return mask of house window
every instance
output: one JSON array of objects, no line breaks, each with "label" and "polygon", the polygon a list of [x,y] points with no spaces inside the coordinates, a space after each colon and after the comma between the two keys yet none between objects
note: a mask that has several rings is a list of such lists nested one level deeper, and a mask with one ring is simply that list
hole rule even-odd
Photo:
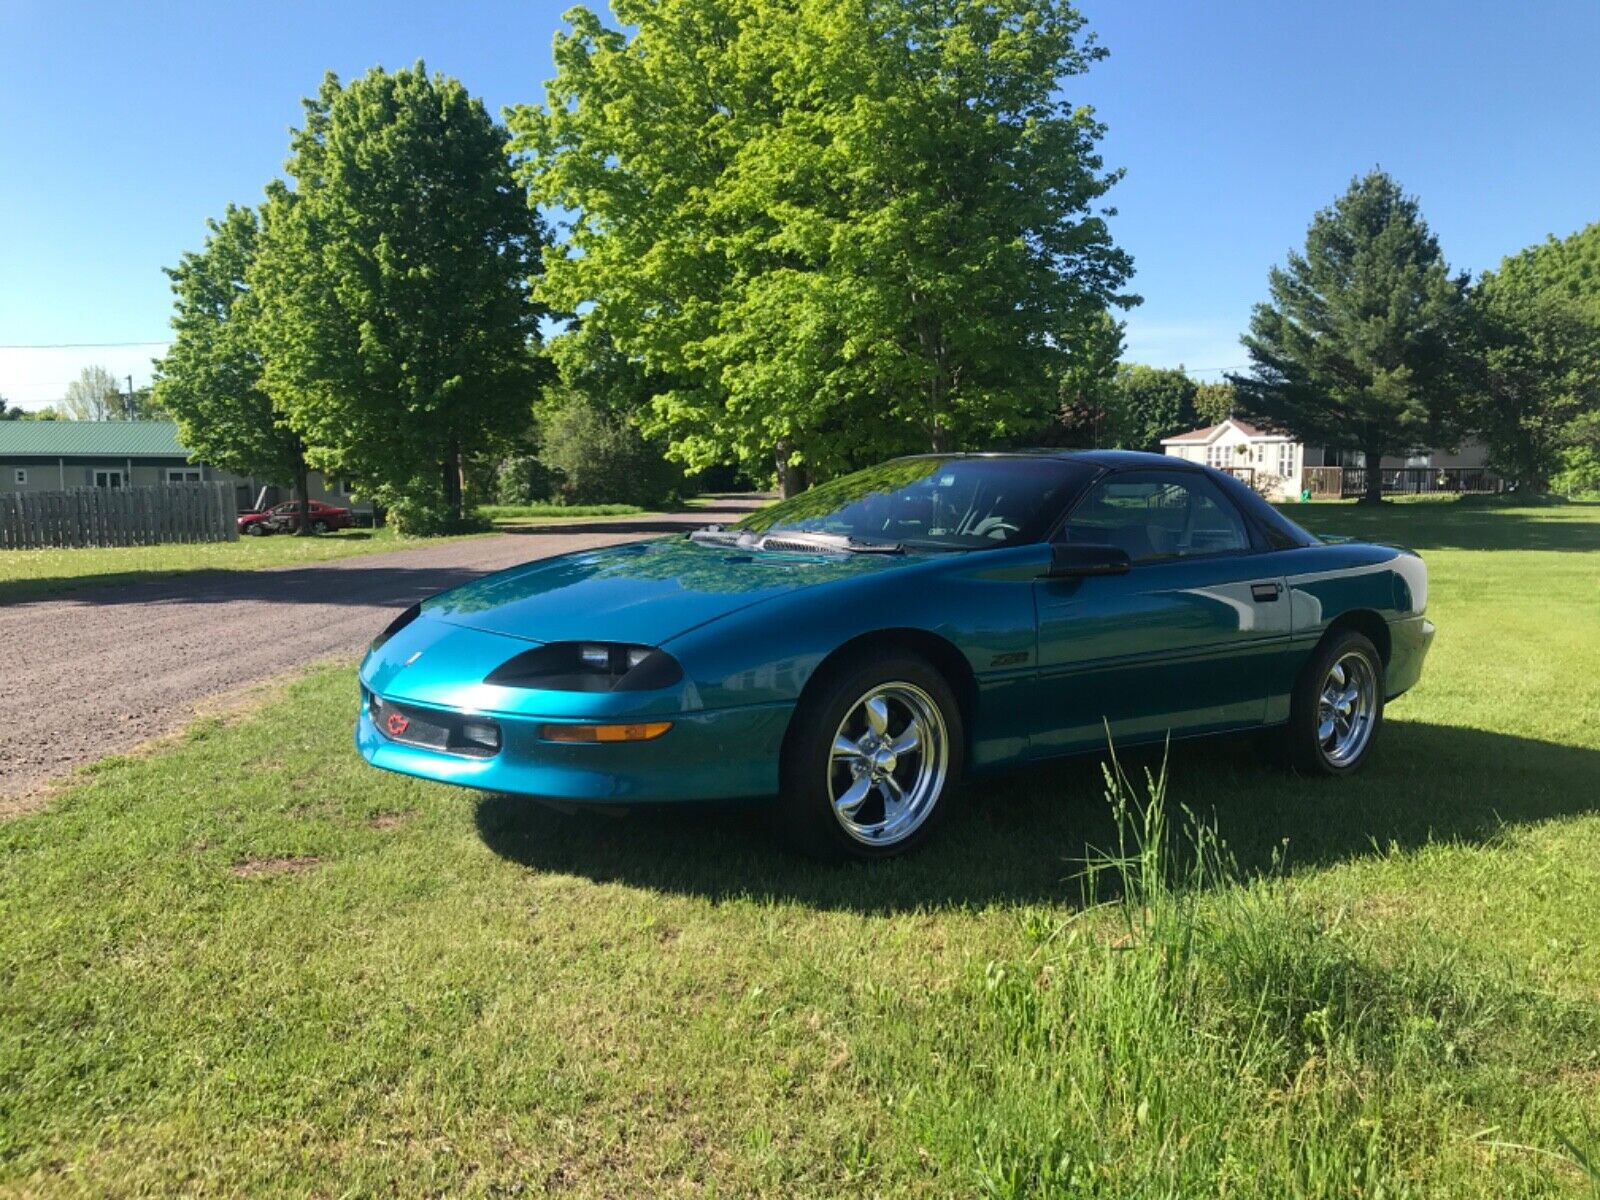
[{"label": "house window", "polygon": [[25,486],[28,481],[28,477],[27,470],[19,468],[14,470],[14,483],[19,486]]},{"label": "house window", "polygon": [[1277,474],[1283,479],[1291,479],[1294,473],[1295,448],[1293,443],[1286,443],[1279,444],[1278,451],[1278,467]]},{"label": "house window", "polygon": [[98,488],[119,488],[123,486],[124,473],[120,470],[95,470],[93,474],[94,486]]},{"label": "house window", "polygon": [[197,483],[202,481],[202,474],[200,468],[168,468],[166,472],[166,480],[168,484],[187,483]]},{"label": "house window", "polygon": [[1216,443],[1206,447],[1206,465],[1220,470],[1225,469],[1230,465],[1229,456],[1230,447],[1221,443]]}]

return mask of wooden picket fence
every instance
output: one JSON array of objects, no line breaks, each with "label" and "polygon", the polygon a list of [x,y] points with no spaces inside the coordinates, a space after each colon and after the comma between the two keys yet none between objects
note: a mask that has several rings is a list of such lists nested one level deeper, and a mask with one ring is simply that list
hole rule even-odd
[{"label": "wooden picket fence", "polygon": [[237,516],[232,487],[225,483],[184,483],[142,487],[84,488],[44,492],[0,492],[0,550],[57,547],[100,547],[229,541],[238,540]]}]

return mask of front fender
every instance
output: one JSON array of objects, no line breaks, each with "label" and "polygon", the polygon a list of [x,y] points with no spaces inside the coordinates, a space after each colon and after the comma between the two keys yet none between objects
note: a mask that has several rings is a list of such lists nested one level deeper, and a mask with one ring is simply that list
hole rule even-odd
[{"label": "front fender", "polygon": [[664,647],[681,662],[698,698],[707,709],[797,701],[818,667],[841,646],[877,633],[912,630],[942,639],[966,660],[980,697],[970,735],[975,766],[1023,748],[1014,731],[1026,725],[1006,715],[1023,702],[1036,665],[1037,635],[1032,583],[1048,566],[1049,548],[1040,544],[988,551],[919,555],[895,569],[852,577],[773,599],[729,615],[668,641]]}]

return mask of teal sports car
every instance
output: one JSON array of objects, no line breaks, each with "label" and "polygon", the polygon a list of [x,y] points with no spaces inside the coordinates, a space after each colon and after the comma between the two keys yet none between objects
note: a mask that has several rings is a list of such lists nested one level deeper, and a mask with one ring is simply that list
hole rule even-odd
[{"label": "teal sports car", "polygon": [[1333,777],[1356,771],[1370,755],[1388,701],[1416,684],[1433,634],[1422,559],[1401,548],[1315,538],[1229,475],[1156,454],[1092,451],[920,456],[890,461],[757,511],[735,525],[534,561],[450,590],[405,611],[375,639],[361,666],[357,746],[372,765],[423,778],[574,804],[612,805],[761,797],[788,839],[819,854],[872,859],[906,851],[927,838],[956,801],[960,780],[1060,756],[1120,745],[1261,729],[1299,770]]}]

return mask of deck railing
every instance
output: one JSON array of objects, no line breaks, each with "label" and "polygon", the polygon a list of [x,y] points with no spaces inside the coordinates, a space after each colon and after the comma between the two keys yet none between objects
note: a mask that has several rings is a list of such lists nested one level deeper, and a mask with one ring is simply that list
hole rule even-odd
[{"label": "deck railing", "polygon": [[[1494,494],[1504,490],[1504,483],[1495,473],[1485,468],[1402,467],[1398,468],[1379,468],[1381,492],[1386,495],[1457,494]],[[1367,468],[1347,467],[1342,469],[1341,494],[1346,497],[1367,494]]]}]

